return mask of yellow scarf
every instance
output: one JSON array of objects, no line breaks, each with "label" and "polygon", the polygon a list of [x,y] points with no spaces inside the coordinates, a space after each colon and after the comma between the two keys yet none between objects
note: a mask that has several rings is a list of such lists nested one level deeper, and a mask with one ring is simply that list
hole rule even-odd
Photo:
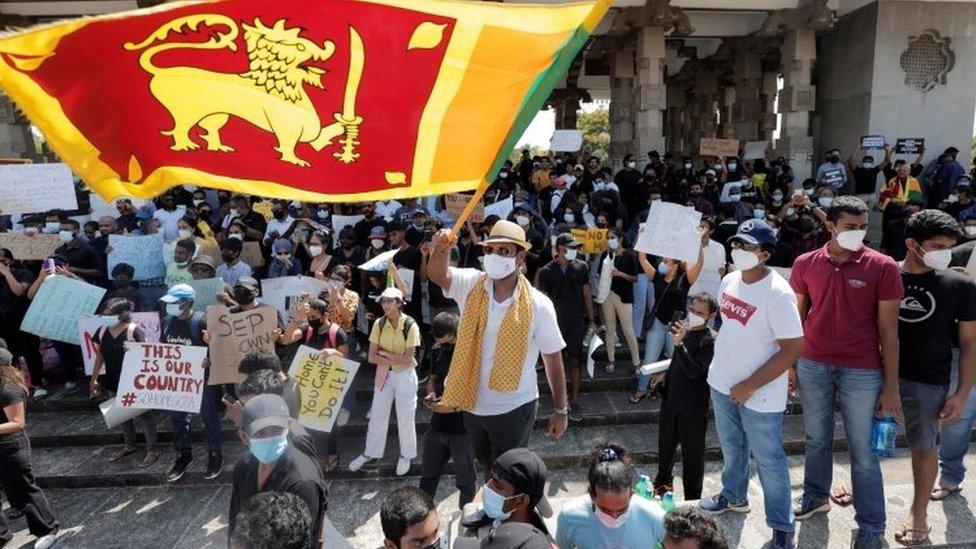
[{"label": "yellow scarf", "polygon": [[[485,328],[489,312],[489,296],[485,284],[487,274],[477,282],[468,295],[456,339],[456,343],[442,402],[447,405],[470,411],[476,407],[481,365],[481,355]],[[501,392],[513,392],[519,387],[531,328],[532,316],[531,286],[525,276],[519,275],[516,299],[504,316],[500,325],[489,383],[490,389]]]}]

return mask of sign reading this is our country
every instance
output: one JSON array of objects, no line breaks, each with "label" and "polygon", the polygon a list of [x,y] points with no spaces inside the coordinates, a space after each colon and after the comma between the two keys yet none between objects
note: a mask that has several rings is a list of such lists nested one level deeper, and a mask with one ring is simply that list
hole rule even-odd
[{"label": "sign reading this is our country", "polygon": [[246,353],[251,350],[260,348],[274,351],[276,337],[274,333],[277,327],[277,314],[274,308],[267,306],[259,306],[250,310],[233,313],[224,305],[213,305],[207,309],[207,327],[210,338],[209,343],[211,362],[208,384],[213,385],[242,382],[246,376],[238,372],[238,366]]},{"label": "sign reading this is our country", "polygon": [[344,397],[350,387],[359,367],[359,363],[334,355],[327,359],[323,358],[316,349],[302,345],[297,351],[288,373],[296,381],[301,395],[301,406],[298,419],[300,424],[309,429],[331,433]]},{"label": "sign reading this is our country", "polygon": [[54,164],[29,164],[0,166],[0,214],[5,214],[43,212],[54,209],[67,210],[75,210],[78,206],[71,171],[66,164],[58,163]]},{"label": "sign reading this is our country", "polygon": [[124,408],[153,409],[193,413],[199,413],[202,400],[204,373],[203,363],[207,355],[207,348],[203,347],[156,343],[143,343],[127,342],[115,404]]}]

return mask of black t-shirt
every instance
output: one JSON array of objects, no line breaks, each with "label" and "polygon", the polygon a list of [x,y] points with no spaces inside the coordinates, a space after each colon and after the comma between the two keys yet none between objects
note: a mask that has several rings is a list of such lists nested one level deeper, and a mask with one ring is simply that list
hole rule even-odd
[{"label": "black t-shirt", "polygon": [[477,245],[472,242],[465,244],[459,241],[457,246],[459,257],[458,268],[469,268],[479,269],[483,268],[479,259],[483,254],[482,246]]},{"label": "black t-shirt", "polygon": [[582,289],[589,281],[589,273],[585,263],[579,260],[575,260],[570,262],[563,268],[554,261],[547,264],[539,271],[537,288],[551,299],[555,308],[561,328],[570,326],[583,328],[581,320],[585,318],[585,312]]},{"label": "black t-shirt", "polygon": [[881,170],[880,166],[876,166],[869,168],[865,168],[859,165],[853,172],[855,183],[855,192],[858,194],[873,194],[875,190],[878,174]]},{"label": "black t-shirt", "polygon": [[690,288],[686,274],[682,272],[669,282],[664,280],[664,277],[659,274],[653,280],[655,295],[654,317],[666,325],[670,323],[675,312],[685,311],[687,299]]},{"label": "black t-shirt", "polygon": [[363,219],[356,223],[353,228],[356,238],[356,242],[359,246],[368,247],[369,245],[369,236],[373,227],[386,227],[387,225],[384,219],[378,216],[377,216],[370,220]]},{"label": "black t-shirt", "polygon": [[707,380],[707,373],[714,354],[714,339],[709,329],[689,330],[686,334],[681,347],[676,347],[668,371],[663,405],[678,410],[707,412],[709,397],[709,386]]},{"label": "black t-shirt", "polygon": [[[245,224],[248,228],[259,231],[263,234],[266,232],[267,226],[267,222],[262,214],[252,210],[248,214],[238,218],[241,222]],[[245,235],[245,241],[260,241],[262,238],[252,239]]]},{"label": "black t-shirt", "polygon": [[[0,423],[5,423],[9,420],[3,410],[6,407],[18,403],[24,403],[26,398],[26,392],[23,387],[15,383],[9,383],[4,385],[0,394]],[[18,446],[22,448],[27,446],[27,440],[24,428],[12,433],[0,435],[0,448],[8,448],[14,446]]]},{"label": "black t-shirt", "polygon": [[952,340],[958,332],[957,321],[976,321],[976,282],[961,274],[950,270],[942,270],[918,275],[901,272],[905,293],[899,309],[900,377],[908,380],[935,385],[948,385],[950,381]]},{"label": "black t-shirt", "polygon": [[[176,317],[168,317],[164,318],[160,338],[161,343],[179,344],[180,345],[207,346],[202,337],[202,330],[206,328],[206,319],[203,312],[194,312],[190,317],[184,320]],[[195,326],[200,326],[200,331],[193,330]]]},{"label": "black t-shirt", "polygon": [[[444,389],[444,382],[449,372],[454,350],[454,344],[436,344],[431,347],[430,355],[431,370],[434,377],[434,392],[439,397],[443,395]],[[462,434],[466,433],[463,422],[463,416],[461,412],[445,414],[433,413],[431,419],[431,427],[440,433],[451,434]]]},{"label": "black t-shirt", "polygon": [[[125,342],[129,340],[128,336],[129,332],[128,327],[123,329],[117,336],[113,336],[108,326],[97,329],[95,338],[99,346],[104,363],[104,372],[103,381],[105,388],[113,392],[117,392],[125,353]],[[140,342],[145,341],[145,334],[141,328],[135,327],[132,331],[132,341]]]},{"label": "black t-shirt", "polygon": [[[637,258],[636,253],[631,250],[622,250],[613,258],[614,268],[626,274],[635,276],[638,275],[640,267]],[[628,304],[633,303],[634,298],[633,287],[635,284],[621,277],[613,277],[611,283],[611,290],[618,295],[624,304]],[[604,252],[601,256],[599,262],[601,273],[604,260],[610,252]]]},{"label": "black t-shirt", "polygon": [[[86,269],[98,269],[104,273],[106,266],[103,257],[95,250],[87,244],[76,240],[73,246],[69,248],[64,245],[57,248],[53,255],[57,256],[63,259],[69,266]],[[82,277],[87,282],[98,279],[98,277]]]},{"label": "black t-shirt", "polygon": [[330,337],[330,329],[327,328],[324,333],[308,330],[303,334],[304,344],[315,349],[321,350],[327,348],[335,348],[347,344],[348,340],[348,336],[342,328],[337,328],[335,335],[335,345],[333,346]]},{"label": "black t-shirt", "polygon": [[[0,320],[7,322],[12,322],[26,312],[28,301],[26,298],[26,287],[23,296],[18,296],[14,294],[5,276],[0,276]],[[11,267],[10,269],[14,279],[28,286],[33,282],[34,278],[33,274],[28,270]]]},{"label": "black t-shirt", "polygon": [[422,253],[416,246],[408,246],[400,250],[394,255],[393,262],[399,268],[404,268],[414,270],[414,277],[411,291],[410,300],[404,305],[404,312],[415,318],[421,318],[421,304],[422,300],[421,295],[421,289],[420,270],[422,258]]}]

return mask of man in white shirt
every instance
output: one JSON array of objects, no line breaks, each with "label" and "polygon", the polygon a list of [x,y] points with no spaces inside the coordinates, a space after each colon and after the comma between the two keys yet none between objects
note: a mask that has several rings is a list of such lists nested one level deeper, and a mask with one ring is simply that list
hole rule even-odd
[{"label": "man in white shirt", "polygon": [[185,206],[177,206],[175,195],[171,193],[167,193],[160,198],[160,205],[162,206],[153,213],[153,218],[160,220],[165,242],[169,242],[173,241],[179,237],[178,222],[185,214],[186,210]]},{"label": "man in white shirt", "polygon": [[704,263],[698,277],[689,290],[689,297],[704,292],[709,294],[718,300],[718,291],[723,276],[727,269],[726,260],[726,252],[723,245],[710,239],[716,227],[715,219],[711,216],[703,216],[699,226],[702,230],[702,242],[704,250]]},{"label": "man in white shirt", "polygon": [[[554,402],[554,412],[549,421],[547,436],[557,439],[566,431],[568,416],[568,403],[561,351],[565,347],[551,300],[528,283],[521,274],[529,244],[521,227],[509,221],[501,220],[495,223],[488,238],[483,241],[485,273],[477,270],[449,267],[450,232],[443,230],[435,234],[427,272],[429,280],[441,287],[447,297],[457,301],[462,317],[451,372],[446,380],[444,404],[465,411],[465,423],[477,458],[486,472],[497,457],[512,448],[527,446],[536,416],[538,389],[535,365],[541,352]],[[477,371],[476,395],[464,409],[453,403],[451,398],[461,392],[460,386],[471,379],[463,371],[467,349],[480,354],[480,367]],[[507,346],[499,338],[499,334],[513,331],[513,325],[503,326],[503,318],[507,322],[525,322],[528,335],[523,356],[504,355],[496,362],[496,350]],[[510,309],[518,307],[522,288],[531,291],[531,312],[526,319],[505,318]],[[467,322],[477,324],[480,319],[481,339],[465,348],[464,337]],[[494,389],[502,371],[515,374],[517,385],[512,391]],[[473,312],[478,304],[479,283],[487,293],[487,312],[484,318],[474,318]],[[517,360],[522,364],[510,364],[507,360]],[[472,393],[475,387],[466,387]]]},{"label": "man in white shirt", "polygon": [[272,217],[268,220],[266,230],[263,239],[263,245],[270,247],[272,243],[286,233],[296,220],[288,214],[288,201],[279,199],[272,200]]},{"label": "man in white shirt", "polygon": [[803,331],[795,296],[788,282],[765,265],[776,245],[776,234],[763,220],[748,220],[740,225],[738,233],[731,238],[733,259],[736,269],[721,281],[719,303],[723,321],[715,346],[715,352],[708,376],[717,431],[720,439],[724,462],[721,493],[701,501],[700,506],[706,512],[720,514],[727,511],[748,512],[749,452],[756,457],[765,506],[766,522],[774,531],[771,549],[793,549],[794,517],[792,509],[789,472],[782,441],[782,422],[788,391],[788,369],[800,357],[803,347]]}]

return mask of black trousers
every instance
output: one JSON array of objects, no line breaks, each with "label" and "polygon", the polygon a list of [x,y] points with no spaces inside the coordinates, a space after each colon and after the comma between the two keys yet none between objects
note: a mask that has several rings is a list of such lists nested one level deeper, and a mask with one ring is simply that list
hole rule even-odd
[{"label": "black trousers", "polygon": [[[30,533],[37,537],[47,535],[58,527],[58,523],[42,490],[37,485],[30,466],[31,451],[25,440],[17,444],[0,448],[0,484],[12,507],[22,512],[26,519]],[[0,542],[6,542],[13,538],[4,515],[0,512]]]},{"label": "black trousers", "polygon": [[421,475],[419,487],[434,500],[438,485],[445,466],[451,459],[454,463],[455,479],[455,484],[459,491],[459,510],[473,499],[476,487],[476,475],[474,461],[474,454],[468,434],[448,434],[429,428],[424,435],[422,442],[422,454]]},{"label": "black trousers", "polygon": [[535,422],[537,409],[537,399],[503,414],[491,416],[479,416],[468,413],[464,414],[465,427],[469,435],[475,455],[481,467],[486,483],[490,477],[491,467],[497,457],[509,450],[520,447],[527,447],[530,435]]},{"label": "black trousers", "polygon": [[680,443],[681,449],[683,478],[684,500],[700,499],[703,484],[704,466],[705,436],[707,424],[707,410],[675,410],[666,404],[661,408],[658,445],[659,460],[658,473],[654,481],[654,487],[673,485],[672,471],[676,449]]}]

